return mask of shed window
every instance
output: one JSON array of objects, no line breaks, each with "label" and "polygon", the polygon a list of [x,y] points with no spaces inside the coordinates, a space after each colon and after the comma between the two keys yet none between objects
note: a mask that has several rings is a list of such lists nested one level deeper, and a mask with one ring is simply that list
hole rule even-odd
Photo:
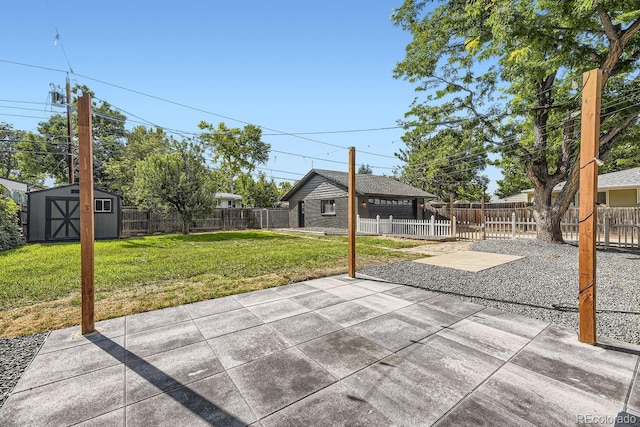
[{"label": "shed window", "polygon": [[606,204],[607,200],[607,193],[605,192],[598,192],[597,195],[597,203],[600,204]]},{"label": "shed window", "polygon": [[321,213],[324,215],[335,215],[335,200],[322,200],[321,203]]},{"label": "shed window", "polygon": [[112,203],[111,199],[95,199],[95,204],[94,211],[97,212],[107,213],[112,212]]}]

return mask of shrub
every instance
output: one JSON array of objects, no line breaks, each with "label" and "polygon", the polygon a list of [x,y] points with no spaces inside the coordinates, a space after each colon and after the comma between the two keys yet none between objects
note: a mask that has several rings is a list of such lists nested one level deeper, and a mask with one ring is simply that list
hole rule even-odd
[{"label": "shrub", "polygon": [[24,240],[18,222],[18,214],[19,206],[12,200],[0,192],[0,251],[10,249],[24,244]]}]

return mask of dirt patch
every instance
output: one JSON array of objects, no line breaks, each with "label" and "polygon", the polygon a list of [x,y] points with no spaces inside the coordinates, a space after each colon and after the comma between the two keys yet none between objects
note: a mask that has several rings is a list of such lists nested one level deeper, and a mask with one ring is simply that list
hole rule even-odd
[{"label": "dirt patch", "polygon": [[471,250],[473,242],[465,242],[457,241],[455,242],[435,242],[410,248],[399,249],[405,253],[406,252],[422,254],[433,256]]}]

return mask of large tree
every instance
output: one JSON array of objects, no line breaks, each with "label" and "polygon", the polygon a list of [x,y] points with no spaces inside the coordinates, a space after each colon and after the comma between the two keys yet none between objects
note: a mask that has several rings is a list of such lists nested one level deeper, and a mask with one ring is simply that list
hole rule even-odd
[{"label": "large tree", "polygon": [[482,128],[471,123],[461,129],[448,128],[443,130],[436,130],[434,126],[426,121],[426,117],[432,117],[434,113],[427,113],[430,109],[415,105],[412,111],[418,118],[403,125],[409,130],[402,138],[408,148],[399,150],[396,156],[405,163],[399,174],[401,180],[436,195],[442,200],[448,200],[452,195],[456,200],[479,201],[487,186],[489,180],[481,174],[487,158]]},{"label": "large tree", "polygon": [[0,177],[7,178],[15,177],[18,172],[17,145],[23,138],[25,136],[25,132],[16,130],[13,129],[12,125],[5,123],[0,123]]},{"label": "large tree", "polygon": [[260,208],[265,207],[272,207],[277,203],[279,195],[278,187],[273,179],[268,180],[264,172],[259,172],[256,180],[249,174],[242,174],[236,181],[236,185],[237,193],[243,197],[244,204],[250,207]]},{"label": "large tree", "polygon": [[217,127],[202,120],[199,124],[200,129],[205,130],[201,135],[201,139],[213,152],[213,161],[218,163],[221,170],[227,174],[230,193],[234,193],[234,180],[242,173],[251,173],[257,165],[264,164],[268,161],[271,145],[261,141],[262,130],[258,127],[253,125],[246,125],[243,129],[237,128],[229,128],[222,122]]},{"label": "large tree", "polygon": [[[418,89],[431,91],[424,104],[432,107],[436,105],[449,117],[478,120],[493,136],[491,148],[505,159],[514,158],[521,162],[534,188],[534,212],[538,227],[538,238],[547,241],[562,241],[560,222],[578,188],[579,117],[582,73],[597,67],[603,71],[603,112],[601,120],[600,158],[606,157],[627,129],[635,125],[639,113],[637,95],[640,52],[640,12],[634,11],[629,2],[620,0],[531,0],[527,1],[499,0],[455,0],[433,4],[429,1],[406,0],[391,16],[395,23],[414,35],[406,50],[406,58],[396,66],[396,75],[418,84]],[[552,200],[552,188],[562,181],[567,181],[558,198]]]},{"label": "large tree", "polygon": [[210,171],[206,166],[202,150],[199,146],[188,141],[174,142],[169,153],[153,153],[145,159],[137,162],[134,180],[134,189],[139,207],[162,210],[168,212],[173,210],[178,212],[183,222],[183,233],[189,233],[189,228],[193,221],[203,218],[212,211],[215,202],[214,195],[218,188]]},{"label": "large tree", "polygon": [[136,198],[133,185],[136,169],[137,162],[145,159],[154,154],[164,154],[168,153],[173,140],[161,129],[151,129],[144,126],[137,126],[126,135],[126,144],[121,150],[121,154],[117,158],[113,158],[107,163],[105,172],[111,184],[111,189],[122,197],[124,205],[130,205],[135,204]]}]

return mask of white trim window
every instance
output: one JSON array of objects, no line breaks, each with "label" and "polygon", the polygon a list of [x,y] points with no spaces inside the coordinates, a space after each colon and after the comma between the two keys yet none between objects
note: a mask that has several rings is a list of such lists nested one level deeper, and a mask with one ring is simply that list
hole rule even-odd
[{"label": "white trim window", "polygon": [[112,200],[110,199],[95,199],[94,210],[94,212],[99,213],[108,213],[112,212]]},{"label": "white trim window", "polygon": [[335,202],[334,198],[329,200],[321,200],[321,214],[324,215],[336,215],[335,208]]}]

